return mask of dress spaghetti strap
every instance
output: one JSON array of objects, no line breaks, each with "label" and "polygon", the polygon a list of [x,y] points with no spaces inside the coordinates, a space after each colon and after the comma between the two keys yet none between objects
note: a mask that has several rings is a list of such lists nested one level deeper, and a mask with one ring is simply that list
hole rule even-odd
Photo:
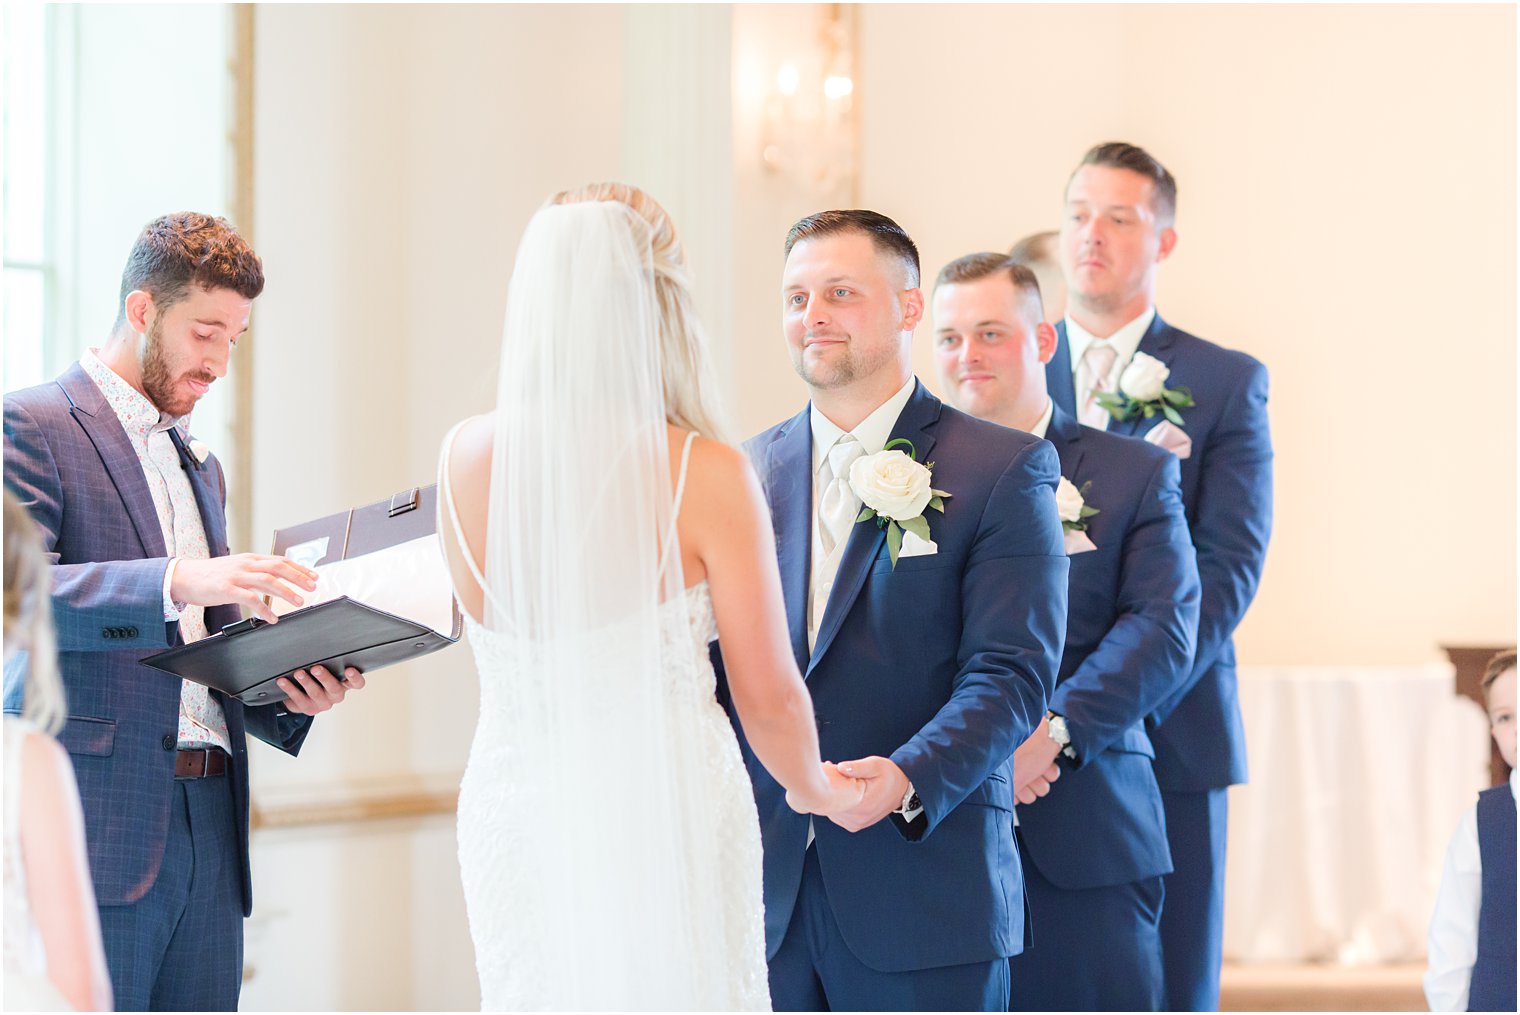
[{"label": "dress spaghetti strap", "polygon": [[663,545],[661,563],[659,571],[663,575],[671,554],[677,543],[677,524],[685,487],[691,449],[696,436],[696,431],[690,431],[687,436],[684,443],[676,488],[672,502],[670,522]]},{"label": "dress spaghetti strap", "polygon": [[490,591],[485,578],[477,565],[462,526],[453,497],[448,467],[455,438],[463,426],[471,420],[465,419],[456,424],[445,437],[440,458],[438,483],[441,503],[445,506],[457,544],[471,574],[480,589],[485,600],[499,610],[500,605]]}]

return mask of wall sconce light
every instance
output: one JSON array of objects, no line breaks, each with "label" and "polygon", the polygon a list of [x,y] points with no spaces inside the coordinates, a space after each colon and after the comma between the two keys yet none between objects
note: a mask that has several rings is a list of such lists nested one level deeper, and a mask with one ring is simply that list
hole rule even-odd
[{"label": "wall sconce light", "polygon": [[793,183],[820,197],[835,194],[852,201],[857,179],[858,140],[854,72],[854,11],[846,4],[826,4],[814,46],[777,67],[773,86],[765,101],[760,158],[768,173],[789,177]]}]

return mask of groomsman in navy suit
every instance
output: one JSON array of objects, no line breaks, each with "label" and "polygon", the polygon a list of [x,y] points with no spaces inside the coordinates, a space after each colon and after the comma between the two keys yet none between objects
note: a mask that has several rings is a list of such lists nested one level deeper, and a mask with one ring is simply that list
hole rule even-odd
[{"label": "groomsman in navy suit", "polygon": [[1182,501],[1179,464],[1174,454],[1135,438],[1112,435],[1080,425],[1049,398],[1043,365],[1054,354],[1057,333],[1044,319],[1038,283],[1032,271],[999,253],[962,256],[941,270],[933,297],[934,350],[947,400],[973,415],[1046,438],[1057,448],[1063,476],[1058,497],[1071,564],[1065,651],[1046,719],[1015,753],[1013,791],[1034,943],[1012,959],[1013,1010],[1157,1010],[1164,1000],[1159,933],[1164,875],[1173,870],[1145,717],[1179,687],[1191,671],[1200,597],[1199,580]]},{"label": "groomsman in navy suit", "polygon": [[[1227,786],[1247,780],[1246,755],[1237,691],[1233,633],[1256,593],[1268,544],[1272,515],[1272,453],[1267,414],[1268,378],[1264,365],[1243,353],[1222,348],[1166,324],[1153,307],[1156,269],[1175,247],[1176,184],[1170,173],[1142,148],[1109,142],[1090,149],[1068,183],[1061,233],[1061,256],[1068,287],[1067,317],[1058,327],[1058,346],[1046,368],[1050,394],[1058,408],[1091,426],[1145,439],[1173,450],[1181,460],[1182,491],[1203,589],[1192,673],[1149,717],[1175,872],[1165,878],[1166,900],[1161,927],[1167,1002],[1175,1010],[1216,1010],[1222,949]],[[1176,393],[1163,411],[1161,389],[1190,391],[1191,405]],[[1154,415],[1104,406],[1148,402]]]},{"label": "groomsman in navy suit", "polygon": [[[793,651],[813,698],[823,755],[868,784],[864,802],[830,821],[792,812],[781,788],[745,747],[764,836],[765,921],[772,999],[776,1010],[1007,1010],[1011,956],[1023,947],[1024,902],[1012,826],[1012,753],[1041,722],[1061,653],[1068,567],[1055,500],[1059,462],[1050,444],[947,408],[912,376],[910,342],[923,311],[917,250],[902,228],[886,216],[859,210],[822,212],[797,222],[788,236],[781,299],[783,329],[795,367],[812,395],[807,408],[746,443],[771,507]],[[906,520],[900,538],[862,513],[873,502],[885,515]],[[928,485],[910,497],[920,467],[932,463],[932,488],[948,495],[932,506]]]}]

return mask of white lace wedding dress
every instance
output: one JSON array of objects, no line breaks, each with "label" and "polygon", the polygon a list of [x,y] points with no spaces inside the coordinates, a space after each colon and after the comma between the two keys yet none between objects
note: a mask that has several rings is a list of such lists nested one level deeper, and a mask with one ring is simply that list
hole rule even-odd
[{"label": "white lace wedding dress", "polygon": [[[707,650],[717,631],[706,581],[661,605],[660,638],[669,667],[664,677],[665,732],[680,739],[686,763],[675,773],[679,790],[657,798],[676,801],[673,813],[648,813],[633,827],[606,827],[593,848],[537,821],[545,794],[554,792],[553,758],[533,756],[542,719],[569,690],[557,675],[535,664],[541,649],[466,617],[466,630],[480,676],[480,715],[459,795],[457,832],[462,879],[485,1010],[600,1009],[770,1010],[763,926],[761,837],[753,794],[733,729],[715,697],[715,675]],[[639,841],[642,826],[673,832],[676,855],[665,872],[716,870],[722,874],[656,905],[684,906],[685,912],[650,914],[650,925],[680,925],[683,945],[650,955],[642,921],[612,907],[602,910],[595,891],[567,914],[563,887],[598,875],[598,860]],[[618,659],[608,657],[591,698],[616,716],[620,698]],[[441,492],[458,544],[468,548],[448,484],[447,460],[457,426],[444,442]],[[691,441],[686,440],[672,513],[679,510]],[[599,787],[587,787],[586,809],[597,809]],[[491,593],[466,549],[464,555],[482,588]],[[606,758],[610,771],[638,758]],[[609,653],[619,643],[615,625],[609,625]],[[632,965],[620,960],[631,954],[641,955]],[[583,864],[579,874],[563,868]]]}]

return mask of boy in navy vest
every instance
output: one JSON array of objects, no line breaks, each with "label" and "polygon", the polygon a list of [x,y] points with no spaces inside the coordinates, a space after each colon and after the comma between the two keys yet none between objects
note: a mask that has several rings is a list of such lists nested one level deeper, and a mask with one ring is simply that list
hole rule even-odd
[{"label": "boy in navy vest", "polygon": [[1448,848],[1439,895],[1429,931],[1429,967],[1423,983],[1431,1011],[1516,1011],[1517,961],[1516,900],[1516,651],[1498,653],[1487,665],[1483,682],[1492,735],[1511,773],[1507,784],[1481,791],[1476,806],[1465,815]]}]

